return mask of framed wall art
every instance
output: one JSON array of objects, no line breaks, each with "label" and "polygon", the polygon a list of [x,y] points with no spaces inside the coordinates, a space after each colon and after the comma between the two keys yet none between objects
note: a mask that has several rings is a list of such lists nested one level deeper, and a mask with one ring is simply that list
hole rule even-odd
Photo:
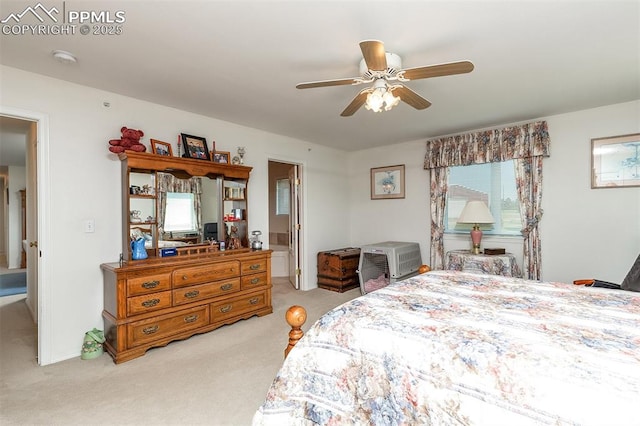
[{"label": "framed wall art", "polygon": [[591,188],[605,188],[636,187],[640,186],[640,133],[633,134],[591,139]]},{"label": "framed wall art", "polygon": [[230,152],[219,151],[216,151],[212,152],[212,161],[216,163],[223,163],[230,164]]},{"label": "framed wall art", "polygon": [[211,159],[206,140],[204,137],[195,136],[181,133],[181,137],[185,153],[184,156],[187,158],[207,160],[210,161]]},{"label": "framed wall art", "polygon": [[371,199],[398,199],[405,198],[405,165],[386,166],[385,167],[371,168]]},{"label": "framed wall art", "polygon": [[152,152],[155,154],[165,156],[173,156],[173,153],[171,144],[157,140],[153,139],[150,139],[151,144],[152,148]]}]

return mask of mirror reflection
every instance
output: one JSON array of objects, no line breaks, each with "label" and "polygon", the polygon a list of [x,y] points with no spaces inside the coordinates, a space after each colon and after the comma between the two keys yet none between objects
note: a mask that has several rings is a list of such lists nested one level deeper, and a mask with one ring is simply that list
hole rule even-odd
[{"label": "mirror reflection", "polygon": [[158,202],[158,229],[159,247],[176,247],[193,244],[209,243],[218,239],[218,218],[220,207],[218,196],[218,180],[205,177],[193,177],[185,179],[179,178],[169,173],[157,172]]}]

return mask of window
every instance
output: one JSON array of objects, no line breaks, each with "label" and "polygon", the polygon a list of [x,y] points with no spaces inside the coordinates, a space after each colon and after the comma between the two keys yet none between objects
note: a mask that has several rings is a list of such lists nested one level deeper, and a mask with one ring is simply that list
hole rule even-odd
[{"label": "window", "polygon": [[276,182],[276,215],[288,215],[290,211],[289,208],[290,189],[289,184],[289,179],[278,179]]},{"label": "window", "polygon": [[468,200],[482,200],[488,205],[495,220],[493,226],[483,226],[483,231],[487,234],[512,235],[520,235],[522,224],[516,187],[514,164],[513,159],[509,161],[451,167],[449,177],[446,209],[445,232],[468,231],[474,226],[470,224],[457,224],[457,219]]},{"label": "window", "polygon": [[186,232],[197,231],[194,197],[194,193],[184,193],[166,192],[166,202],[164,222],[164,232]]}]

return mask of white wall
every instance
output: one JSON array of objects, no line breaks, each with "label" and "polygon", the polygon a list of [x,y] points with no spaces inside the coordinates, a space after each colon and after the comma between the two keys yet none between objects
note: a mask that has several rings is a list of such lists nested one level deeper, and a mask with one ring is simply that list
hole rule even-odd
[{"label": "white wall", "polygon": [[591,165],[591,138],[640,133],[640,101],[631,102],[555,116],[547,118],[551,140],[551,155],[544,163],[543,207],[545,212],[541,224],[541,232],[543,256],[543,279],[569,281],[581,278],[595,278],[620,283],[640,252],[640,188],[622,188],[590,189]]},{"label": "white wall", "polygon": [[[145,131],[143,141],[149,149],[149,138],[175,143],[179,133],[184,132],[216,140],[216,149],[235,152],[239,145],[246,146],[245,164],[253,167],[249,187],[249,207],[251,211],[251,229],[268,230],[268,158],[304,164],[304,173],[306,222],[303,231],[307,251],[302,267],[309,273],[304,276],[303,289],[315,287],[316,254],[319,250],[346,244],[349,240],[344,206],[348,205],[348,189],[344,184],[346,177],[346,160],[340,151],[289,138],[58,80],[2,66],[0,85],[3,107],[47,114],[49,126],[49,147],[50,224],[47,258],[50,301],[47,310],[51,335],[44,338],[44,344],[50,344],[50,363],[78,356],[85,331],[94,327],[102,328],[102,274],[99,267],[101,263],[117,261],[121,248],[121,229],[120,163],[116,156],[108,151],[108,140],[119,137],[122,125]],[[84,233],[83,222],[88,219],[95,219],[95,233]],[[111,103],[109,108],[102,106],[105,101]]]},{"label": "white wall", "polygon": [[[594,138],[635,133],[640,133],[640,101],[626,103],[542,118],[548,122],[551,141],[551,156],[543,161],[543,216],[540,228],[542,244],[542,279],[569,282],[582,278],[596,278],[620,283],[640,252],[640,188],[590,189],[590,140]],[[429,263],[430,214],[429,209],[429,174],[422,167],[425,150],[425,141],[418,141],[397,145],[350,153],[349,160],[351,200],[350,207],[352,246],[388,240],[415,241],[420,243],[424,263]],[[396,164],[406,164],[406,198],[402,200],[370,200],[369,168]],[[483,246],[505,247],[514,252],[522,266],[522,252],[518,250],[521,238],[513,239],[484,236]],[[453,236],[445,238],[445,250],[464,247],[464,238]],[[503,127],[509,123],[494,126]]]},{"label": "white wall", "polygon": [[[351,195],[348,211],[351,225],[350,234],[352,246],[358,247],[363,245],[386,241],[418,242],[421,248],[422,263],[429,263],[430,218],[429,213],[429,172],[423,169],[423,162],[425,151],[425,144],[422,140],[390,146],[349,153],[349,184]],[[405,199],[382,199],[370,200],[370,168],[391,166],[405,164]]]}]

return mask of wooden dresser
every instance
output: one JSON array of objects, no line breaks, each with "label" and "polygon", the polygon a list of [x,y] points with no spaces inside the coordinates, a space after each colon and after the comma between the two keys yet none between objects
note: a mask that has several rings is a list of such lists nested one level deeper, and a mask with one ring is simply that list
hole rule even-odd
[{"label": "wooden dresser", "polygon": [[106,341],[104,346],[117,364],[143,355],[149,348],[167,345],[171,341],[184,339],[196,334],[210,331],[227,324],[256,315],[261,316],[272,313],[271,294],[271,250],[254,251],[249,249],[240,249],[193,256],[168,257],[126,262],[121,267],[119,263],[101,264],[104,276],[104,308],[103,313]]}]

